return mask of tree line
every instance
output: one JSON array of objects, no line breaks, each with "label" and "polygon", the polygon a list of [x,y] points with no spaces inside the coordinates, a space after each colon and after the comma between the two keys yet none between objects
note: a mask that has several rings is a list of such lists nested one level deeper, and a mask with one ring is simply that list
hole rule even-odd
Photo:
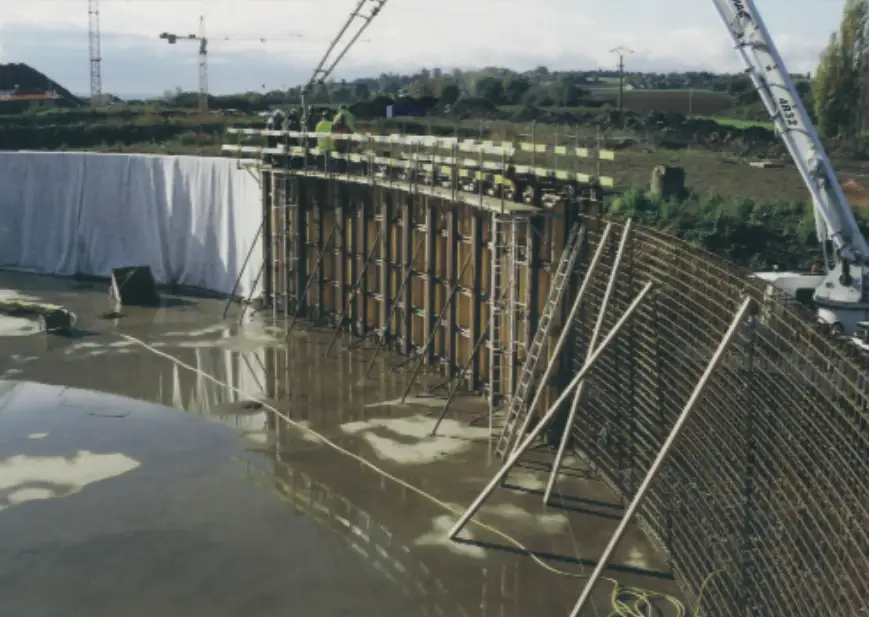
[{"label": "tree line", "polygon": [[[384,73],[378,76],[353,80],[334,80],[315,85],[305,99],[314,104],[348,104],[371,100],[379,96],[395,99],[405,96],[417,99],[434,98],[444,105],[452,105],[462,99],[481,99],[500,106],[573,107],[598,107],[601,103],[601,93],[609,92],[609,98],[614,98],[618,83],[618,73],[614,71],[550,71],[544,66],[522,73],[495,66],[475,71],[424,69],[412,74]],[[732,95],[735,106],[744,107],[759,104],[759,98],[750,80],[743,74],[717,74],[709,72],[630,73],[625,74],[625,86],[638,90],[705,90]],[[285,90],[241,93],[236,95],[213,97],[213,108],[258,109],[281,105],[298,105],[301,99],[301,87],[295,87]],[[180,107],[195,107],[198,103],[197,94],[177,91],[164,93],[164,101]],[[810,89],[805,79],[798,76],[802,93],[808,95]]]},{"label": "tree line", "polygon": [[862,135],[869,127],[869,115],[866,108],[869,103],[869,0],[847,0],[839,30],[831,35],[829,42],[823,52],[812,84],[814,111],[817,126],[822,135],[833,137],[848,135]]}]

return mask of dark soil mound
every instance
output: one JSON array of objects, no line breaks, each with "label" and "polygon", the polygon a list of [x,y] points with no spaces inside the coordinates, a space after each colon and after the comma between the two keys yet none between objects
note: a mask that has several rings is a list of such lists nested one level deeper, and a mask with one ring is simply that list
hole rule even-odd
[{"label": "dark soil mound", "polygon": [[53,91],[60,96],[64,104],[74,106],[82,106],[84,102],[44,74],[25,64],[14,63],[10,64],[0,64],[0,91],[27,94],[41,94],[47,91]]}]

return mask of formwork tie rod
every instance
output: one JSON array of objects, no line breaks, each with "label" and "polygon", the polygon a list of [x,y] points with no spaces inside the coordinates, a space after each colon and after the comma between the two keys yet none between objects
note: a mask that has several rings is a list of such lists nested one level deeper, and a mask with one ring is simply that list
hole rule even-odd
[{"label": "formwork tie rod", "polygon": [[408,395],[423,364],[427,352],[434,340],[434,338],[439,329],[440,325],[460,286],[459,284],[467,268],[470,264],[473,253],[469,252],[458,275],[457,279],[453,281],[449,295],[440,312],[436,321],[433,325],[426,342],[424,346],[418,355],[418,362],[410,378],[410,380],[401,398],[401,402],[404,403]]},{"label": "formwork tie rod", "polygon": [[[381,331],[378,336],[377,346],[373,355],[366,369],[365,377],[369,377],[372,368],[386,344],[390,324],[398,306],[398,300],[405,289],[409,281],[413,274],[413,265],[425,244],[425,240],[423,237],[418,243],[410,260],[406,265],[408,271],[403,279],[401,284],[392,299],[390,306],[390,310],[385,322],[381,327]],[[405,311],[410,310],[410,307],[405,307]]]},{"label": "formwork tie rod", "polygon": [[335,343],[342,328],[345,317],[349,311],[365,280],[366,275],[373,256],[379,241],[384,232],[386,225],[391,223],[385,221],[385,225],[381,225],[366,255],[362,269],[354,284],[354,286],[337,319],[336,327],[329,345],[325,354],[328,357]]}]

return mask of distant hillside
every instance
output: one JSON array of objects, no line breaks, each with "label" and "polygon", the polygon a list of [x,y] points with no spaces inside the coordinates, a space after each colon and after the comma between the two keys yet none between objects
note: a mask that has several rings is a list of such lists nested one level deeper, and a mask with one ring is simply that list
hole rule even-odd
[{"label": "distant hillside", "polygon": [[[25,64],[12,63],[10,64],[0,64],[0,92],[10,94],[35,95],[53,91],[59,98],[58,103],[67,106],[80,106],[85,103],[59,84],[48,77],[44,74]],[[22,102],[13,100],[11,101],[0,101],[0,109],[6,109],[10,106],[19,104]]]}]

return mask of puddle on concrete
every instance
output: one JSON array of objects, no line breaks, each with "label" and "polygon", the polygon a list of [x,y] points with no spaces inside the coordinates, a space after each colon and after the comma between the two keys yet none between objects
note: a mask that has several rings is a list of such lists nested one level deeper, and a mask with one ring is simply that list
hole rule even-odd
[{"label": "puddle on concrete", "polygon": [[[216,423],[199,423],[196,434],[170,431],[167,447],[177,445],[177,452],[165,453],[167,466],[178,453],[214,456],[209,467],[198,466],[200,476],[219,475],[227,445],[198,440],[219,423],[231,428],[230,442],[243,456],[265,456],[255,487],[261,491],[281,483],[301,521],[317,521],[319,528],[306,532],[320,540],[341,537],[340,555],[365,555],[361,568],[377,569],[398,582],[405,581],[398,566],[421,573],[409,588],[435,589],[428,567],[440,573],[461,606],[444,609],[443,614],[466,614],[473,617],[496,610],[491,596],[498,583],[479,579],[511,564],[528,562],[522,555],[447,541],[444,535],[455,518],[428,504],[423,507],[389,481],[370,470],[354,476],[363,466],[326,448],[310,432],[275,421],[267,409],[246,405],[253,399],[269,400],[303,426],[308,426],[402,476],[413,475],[413,483],[458,503],[469,504],[490,473],[478,444],[488,439],[488,427],[470,427],[468,417],[444,419],[436,438],[428,437],[444,399],[422,396],[400,403],[406,377],[387,370],[364,377],[369,351],[342,350],[324,358],[330,334],[296,328],[287,346],[281,333],[256,321],[242,328],[219,320],[222,302],[210,314],[161,309],[161,326],[124,318],[91,337],[70,341],[13,336],[3,342],[17,357],[0,357],[0,372],[21,371],[15,378],[51,381],[124,394],[191,412]],[[572,555],[558,510],[535,514],[539,497],[516,493],[522,506],[502,507],[502,496],[481,510],[487,522],[533,533],[533,544],[551,543],[554,553]],[[514,600],[505,614],[514,617],[540,613],[537,596],[551,597],[562,580],[532,564],[525,574],[521,601]],[[121,397],[104,416],[90,419],[114,430],[142,419],[136,405]],[[584,520],[582,554],[589,559],[599,552],[608,535],[598,520]],[[155,464],[146,452],[141,468],[89,486],[66,499],[71,502],[92,491],[136,478]],[[268,533],[286,536],[287,506],[282,502],[280,521],[253,522],[255,543]],[[20,435],[20,441],[33,447],[52,443],[57,431],[34,425]],[[249,512],[232,483],[240,477],[237,460],[227,481],[231,498],[239,500],[237,521],[258,514],[256,497]],[[141,339],[196,370],[188,370],[114,334],[112,327]],[[542,490],[546,476],[517,470],[511,473],[509,483]],[[186,497],[201,525],[213,504],[199,497]],[[569,579],[563,600],[553,612],[566,612],[577,593]],[[263,567],[253,555],[240,570],[243,578]],[[80,399],[63,403],[69,409],[83,411],[92,403]],[[0,533],[4,516],[39,504],[32,502],[0,513]],[[302,461],[301,469],[334,488],[288,469]],[[287,565],[267,560],[276,571],[287,570]],[[642,548],[627,557],[640,564]],[[469,525],[467,530],[489,540],[485,533]],[[308,580],[308,588],[322,587],[322,580]],[[50,432],[46,439],[29,439],[29,435]],[[134,502],[147,503],[148,495],[131,497]],[[364,614],[390,614],[374,607]],[[307,614],[327,614],[316,605]],[[0,426],[0,457],[5,437]],[[418,613],[404,607],[403,617]],[[417,551],[431,561],[419,562]],[[0,576],[3,540],[0,534]],[[490,595],[481,601],[480,588]],[[99,448],[79,448],[98,454]],[[260,549],[269,557],[272,547]],[[274,580],[269,571],[263,581]],[[25,361],[38,355],[40,362]]]},{"label": "puddle on concrete", "polygon": [[541,513],[535,514],[513,504],[501,504],[492,506],[486,505],[481,508],[482,512],[528,526],[548,534],[554,534],[566,531],[568,520],[564,514],[555,512]]},{"label": "puddle on concrete", "polygon": [[466,529],[462,530],[461,538],[467,541],[455,542],[448,538],[448,532],[455,523],[455,518],[450,515],[444,515],[434,518],[431,531],[419,537],[414,543],[418,546],[431,546],[445,549],[454,554],[481,560],[486,558],[486,549],[468,542],[476,539],[473,532]]},{"label": "puddle on concrete", "polygon": [[6,498],[0,498],[0,511],[29,501],[65,497],[79,492],[87,486],[131,471],[139,466],[139,462],[119,453],[97,454],[84,450],[80,450],[70,457],[56,456],[52,457],[28,456],[19,455],[0,460],[0,494]]},{"label": "puddle on concrete", "polygon": [[0,289],[0,301],[11,301],[9,300],[25,302],[40,302],[43,300],[39,297],[35,296],[19,291],[10,289]]},{"label": "puddle on concrete", "polygon": [[395,418],[380,418],[342,424],[341,429],[348,434],[361,435],[371,446],[379,457],[403,464],[428,464],[447,457],[468,451],[475,442],[488,440],[488,428],[475,428],[451,419],[444,419],[439,428],[436,436],[430,435],[436,419],[422,415],[409,417]]},{"label": "puddle on concrete", "polygon": [[428,614],[382,572],[390,561],[376,555],[370,526],[348,525],[346,533],[323,533],[313,517],[290,517],[286,504],[239,473],[247,462],[266,468],[268,461],[246,452],[231,430],[174,410],[121,397],[28,382],[0,381],[0,581],[0,603],[9,614],[85,614],[96,617],[178,614],[180,606],[187,617],[234,617],[254,610],[259,615],[341,615],[350,614],[407,617]]},{"label": "puddle on concrete", "polygon": [[13,317],[6,315],[0,314],[0,337],[23,336],[29,336],[41,332],[41,328],[39,322],[33,319],[21,317]]}]

